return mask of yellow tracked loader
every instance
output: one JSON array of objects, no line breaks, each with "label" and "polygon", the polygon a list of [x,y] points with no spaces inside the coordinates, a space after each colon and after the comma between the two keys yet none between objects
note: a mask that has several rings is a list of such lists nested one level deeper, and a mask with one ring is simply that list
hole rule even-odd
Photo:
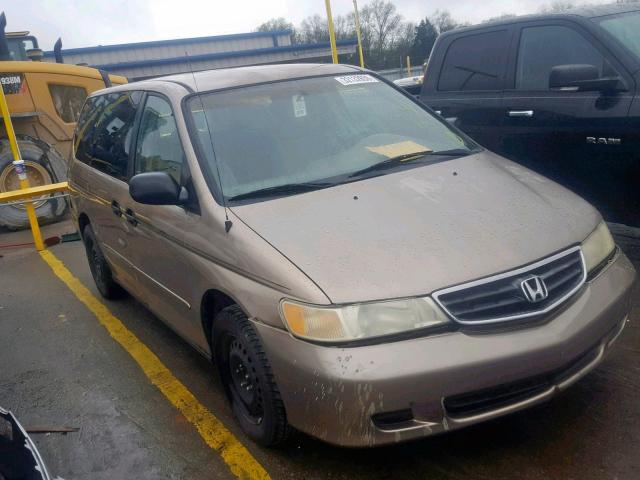
[{"label": "yellow tracked loader", "polygon": [[[107,86],[126,83],[127,79],[91,67],[63,64],[60,38],[56,43],[54,50],[56,63],[45,62],[36,38],[27,32],[5,33],[6,19],[3,12],[0,16],[0,83],[4,91],[15,131],[17,135],[21,157],[24,161],[30,186],[39,186],[66,180],[67,161],[71,152],[72,135],[84,101],[88,94]],[[0,118],[0,192],[17,190],[20,185],[3,122]],[[40,223],[52,223],[63,217],[68,207],[64,198],[47,195],[36,199],[34,203]],[[0,204],[0,228],[19,229],[28,227],[27,212],[22,204]]]}]

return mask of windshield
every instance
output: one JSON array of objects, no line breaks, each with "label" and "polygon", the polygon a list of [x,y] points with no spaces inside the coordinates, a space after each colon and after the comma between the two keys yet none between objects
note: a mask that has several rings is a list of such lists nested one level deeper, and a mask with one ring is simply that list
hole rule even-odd
[{"label": "windshield", "polygon": [[601,17],[594,19],[599,25],[618,40],[625,47],[640,60],[640,11],[626,13],[617,15]]},{"label": "windshield", "polygon": [[[457,152],[457,156],[467,155],[476,147],[401,93],[370,75],[345,75],[286,81],[205,94],[191,98],[188,103],[201,149],[212,177],[216,179],[218,170],[225,197],[229,199],[260,190],[277,191],[277,187],[303,184],[323,187],[354,180],[348,176],[395,157],[406,158],[407,162],[398,162],[397,169],[420,161],[412,153]],[[378,172],[367,172],[369,176],[385,174],[394,169],[385,169]],[[299,188],[288,193],[301,193]],[[450,154],[437,160],[452,158]],[[429,155],[431,161],[437,155]]]}]

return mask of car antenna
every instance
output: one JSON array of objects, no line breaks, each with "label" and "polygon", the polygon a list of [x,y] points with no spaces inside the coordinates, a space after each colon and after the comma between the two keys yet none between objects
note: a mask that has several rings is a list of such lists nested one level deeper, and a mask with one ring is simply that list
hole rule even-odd
[{"label": "car antenna", "polygon": [[189,68],[193,78],[196,94],[201,106],[204,119],[206,125],[211,146],[211,150],[214,158],[220,191],[222,196],[222,201],[225,214],[225,233],[229,232],[233,224],[228,215],[228,208],[226,198],[223,191],[220,170],[214,148],[211,131],[203,103],[198,86],[197,81],[191,62],[189,54],[185,50],[185,54]]}]

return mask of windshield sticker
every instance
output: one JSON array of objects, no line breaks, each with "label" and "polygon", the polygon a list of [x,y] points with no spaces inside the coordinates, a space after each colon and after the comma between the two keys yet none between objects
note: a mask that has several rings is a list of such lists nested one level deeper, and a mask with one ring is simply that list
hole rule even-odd
[{"label": "windshield sticker", "polygon": [[431,149],[412,141],[405,141],[401,142],[373,147],[367,147],[368,150],[374,153],[390,158],[396,157],[401,155],[405,155],[417,152],[432,151]]},{"label": "windshield sticker", "polygon": [[297,118],[303,117],[307,115],[306,103],[303,95],[296,94],[292,97],[294,116]]},{"label": "windshield sticker", "polygon": [[343,85],[350,85],[368,83],[378,83],[378,80],[370,75],[366,74],[358,74],[356,75],[346,75],[334,77],[337,81]]}]

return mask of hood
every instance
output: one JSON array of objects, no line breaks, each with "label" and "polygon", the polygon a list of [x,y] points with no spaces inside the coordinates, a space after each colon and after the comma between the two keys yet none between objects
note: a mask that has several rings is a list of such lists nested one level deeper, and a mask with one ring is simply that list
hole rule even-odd
[{"label": "hood", "polygon": [[325,293],[334,304],[429,294],[435,290],[522,266],[583,241],[599,222],[601,216],[589,204],[559,185],[519,165],[487,152],[411,169],[308,193],[233,207],[233,213],[306,273]]}]

